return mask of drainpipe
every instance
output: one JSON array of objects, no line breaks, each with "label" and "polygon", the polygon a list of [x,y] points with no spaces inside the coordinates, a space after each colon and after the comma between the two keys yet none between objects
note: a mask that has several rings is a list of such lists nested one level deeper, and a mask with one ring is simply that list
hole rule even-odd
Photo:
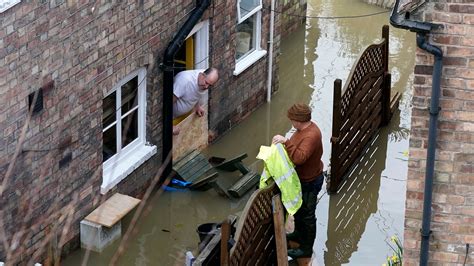
[{"label": "drainpipe", "polygon": [[420,253],[420,265],[427,265],[428,261],[429,243],[429,237],[431,233],[430,226],[431,216],[432,191],[434,171],[437,131],[437,123],[440,106],[439,108],[440,86],[440,78],[442,74],[442,62],[443,54],[441,49],[428,43],[425,35],[417,34],[417,43],[418,47],[434,55],[435,62],[432,77],[432,93],[430,107],[429,111],[430,115],[428,141],[426,167],[425,178],[425,186],[423,212],[422,227],[421,233],[422,239]]},{"label": "drainpipe", "polygon": [[267,87],[267,102],[271,102],[272,82],[272,70],[273,58],[274,28],[274,16],[275,4],[275,0],[271,0],[271,6],[270,11],[271,9],[270,19],[269,40],[268,42],[269,46],[268,51],[269,49],[268,58],[268,68]]},{"label": "drainpipe", "polygon": [[443,54],[440,48],[431,44],[427,40],[427,35],[433,29],[442,25],[440,25],[424,22],[410,21],[408,14],[402,18],[398,13],[399,0],[397,0],[390,18],[390,22],[394,27],[401,28],[416,32],[417,46],[422,49],[434,55],[434,66],[432,76],[432,86],[431,101],[429,110],[430,116],[426,166],[423,211],[421,235],[420,261],[419,265],[424,266],[428,264],[429,250],[429,239],[431,232],[430,228],[431,218],[432,196],[432,192],[434,173],[436,145],[438,116],[440,108],[439,106],[440,88],[440,80],[442,73],[442,62]]},{"label": "drainpipe", "polygon": [[[186,21],[176,34],[173,39],[169,44],[164,53],[163,62],[160,66],[163,71],[163,127],[162,142],[163,146],[162,163],[165,163],[168,154],[172,152],[172,139],[173,101],[174,63],[173,61],[176,54],[183,44],[187,36],[198,22],[201,18],[203,14],[210,4],[210,0],[197,0],[197,6],[191,11],[190,15]],[[171,159],[170,162],[165,168],[162,176],[168,176],[171,171],[172,161]]]}]

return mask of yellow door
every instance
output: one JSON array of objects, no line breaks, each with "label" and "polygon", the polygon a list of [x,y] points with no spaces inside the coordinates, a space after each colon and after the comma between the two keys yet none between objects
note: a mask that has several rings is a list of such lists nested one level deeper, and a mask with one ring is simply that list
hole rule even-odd
[{"label": "yellow door", "polygon": [[174,61],[176,69],[175,74],[183,70],[189,70],[194,69],[194,35],[186,39],[184,44],[176,54],[175,57]]}]

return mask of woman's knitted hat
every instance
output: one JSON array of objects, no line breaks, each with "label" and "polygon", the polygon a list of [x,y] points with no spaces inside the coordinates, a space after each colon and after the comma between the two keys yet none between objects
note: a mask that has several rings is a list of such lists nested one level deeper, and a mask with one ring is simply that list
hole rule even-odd
[{"label": "woman's knitted hat", "polygon": [[311,109],[307,104],[301,103],[296,103],[288,109],[287,115],[290,120],[301,122],[306,122],[311,120],[311,114],[312,110]]}]

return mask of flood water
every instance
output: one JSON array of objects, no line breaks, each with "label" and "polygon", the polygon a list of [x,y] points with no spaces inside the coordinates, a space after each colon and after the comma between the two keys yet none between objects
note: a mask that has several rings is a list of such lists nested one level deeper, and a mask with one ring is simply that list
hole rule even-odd
[{"label": "flood water", "polygon": [[[388,126],[381,129],[350,178],[336,195],[328,195],[323,187],[317,209],[317,235],[314,247],[313,261],[315,265],[382,265],[391,251],[389,245],[391,236],[403,237],[404,212],[406,184],[412,74],[414,62],[415,37],[412,33],[390,27],[390,57],[389,68],[392,74],[392,89],[403,94],[399,109]],[[329,19],[309,18],[305,26],[282,41],[279,79],[280,85],[279,91],[273,95],[271,103],[266,104],[203,152],[208,155],[228,158],[247,153],[245,164],[259,171],[261,167],[255,157],[261,145],[268,145],[273,135],[290,133],[291,128],[286,116],[286,109],[295,102],[309,103],[313,108],[313,118],[322,130],[324,147],[323,160],[327,168],[329,162],[331,129],[333,83],[336,78],[343,79],[343,85],[357,56],[369,45],[381,38],[382,25],[388,24],[389,12],[381,15],[352,19]],[[249,195],[237,200],[224,198],[211,189],[205,192],[185,191],[166,191],[151,198],[147,208],[127,246],[125,254],[119,260],[119,265],[183,265],[184,253],[189,250],[196,254],[199,239],[195,229],[202,223],[221,222],[230,214],[238,214],[243,208]],[[351,0],[309,0],[308,5],[308,16],[319,17],[358,15],[385,11],[380,8]],[[116,242],[101,253],[88,253],[87,265],[107,265],[120,242]],[[63,262],[64,265],[81,265],[87,254],[83,249],[68,256]],[[239,175],[235,173],[227,175],[220,172],[219,182],[230,185]],[[127,217],[122,226],[124,232],[131,217]]]}]

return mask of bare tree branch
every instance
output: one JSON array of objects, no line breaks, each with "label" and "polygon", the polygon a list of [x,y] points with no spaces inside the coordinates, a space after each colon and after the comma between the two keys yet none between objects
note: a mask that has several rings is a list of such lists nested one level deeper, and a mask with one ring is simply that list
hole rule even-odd
[{"label": "bare tree branch", "polygon": [[[126,232],[123,237],[117,250],[111,260],[109,265],[116,265],[121,255],[123,254],[128,243],[127,243],[133,231],[140,216],[143,211],[148,199],[150,196],[154,188],[158,183],[165,168],[171,161],[172,152],[170,152],[167,156],[165,160],[155,176],[154,176],[150,185],[147,189],[143,198],[137,210],[134,215],[130,224]],[[171,176],[168,176],[164,182],[160,189],[157,193],[160,195],[164,189],[164,188],[170,181]]]},{"label": "bare tree branch", "polygon": [[[1,186],[0,187],[0,197],[2,196],[7,184],[10,177],[13,172],[14,167],[18,156],[21,151],[21,149],[25,140],[27,130],[29,125],[33,110],[33,107],[29,109],[27,118],[21,132],[20,137],[16,146],[15,152],[12,158],[11,159],[6,173]],[[36,91],[34,94],[33,101],[31,102],[35,103],[38,97],[38,92],[40,91]]]}]

